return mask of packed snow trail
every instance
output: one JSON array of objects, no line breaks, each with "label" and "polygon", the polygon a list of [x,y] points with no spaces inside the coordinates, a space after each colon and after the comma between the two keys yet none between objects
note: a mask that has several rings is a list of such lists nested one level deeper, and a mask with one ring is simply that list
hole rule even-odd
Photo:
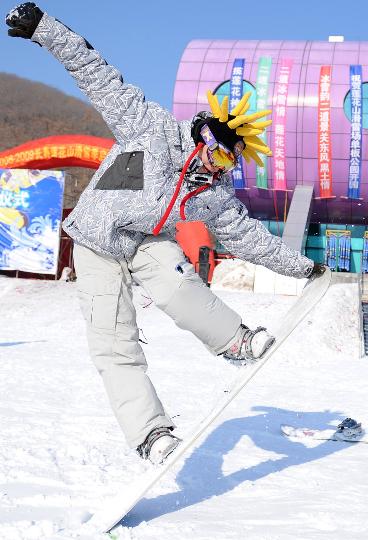
[{"label": "packed snow trail", "polygon": [[[328,428],[350,415],[368,425],[366,402],[367,359],[359,359],[358,312],[356,284],[332,286],[320,308],[309,315],[244,394],[240,395],[219,420],[210,434],[178,468],[173,471],[129,514],[125,528],[117,529],[117,539],[148,540],[157,537],[163,540],[223,540],[268,540],[361,539],[368,532],[367,483],[364,474],[368,445],[345,445],[327,441],[293,442],[280,435],[279,424],[304,425],[318,429]],[[99,377],[89,360],[83,322],[76,299],[76,286],[72,283],[0,279],[1,313],[0,359],[1,365],[0,392],[1,424],[0,463],[0,537],[9,540],[72,538],[70,531],[118,487],[140,477],[150,466],[128,449],[112,414]],[[148,340],[145,350],[154,382],[162,399],[179,427],[177,435],[184,437],[191,431],[200,411],[204,415],[212,409],[218,396],[228,389],[239,371],[221,358],[215,358],[192,336],[176,328],[172,321],[153,306],[142,308],[141,290],[135,291],[139,322]],[[271,331],[295,299],[286,297],[219,291],[219,295],[240,313],[248,326],[266,325]]]}]

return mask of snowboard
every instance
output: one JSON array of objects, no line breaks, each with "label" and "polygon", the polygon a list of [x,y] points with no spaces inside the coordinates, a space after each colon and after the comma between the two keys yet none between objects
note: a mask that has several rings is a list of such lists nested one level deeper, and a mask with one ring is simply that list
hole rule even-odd
[{"label": "snowboard", "polygon": [[329,429],[316,429],[297,427],[286,425],[281,425],[280,428],[283,435],[291,439],[309,439],[314,440],[335,441],[347,443],[355,443],[359,442],[364,443],[368,443],[368,434],[364,430],[359,434],[353,437],[346,437],[333,428]]},{"label": "snowboard", "polygon": [[208,416],[201,421],[191,435],[179,445],[163,464],[154,468],[142,478],[130,486],[126,487],[101,507],[84,526],[90,527],[102,533],[108,533],[121,522],[126,515],[147,493],[179,460],[185,454],[194,447],[200,436],[204,434],[222,412],[267,362],[303,319],[322,298],[328,289],[331,281],[331,271],[327,268],[323,275],[313,275],[307,282],[301,294],[283,318],[278,329],[274,332],[275,342],[267,351],[263,357],[248,368],[243,368],[245,373],[241,373],[231,389],[222,400],[215,407]]}]

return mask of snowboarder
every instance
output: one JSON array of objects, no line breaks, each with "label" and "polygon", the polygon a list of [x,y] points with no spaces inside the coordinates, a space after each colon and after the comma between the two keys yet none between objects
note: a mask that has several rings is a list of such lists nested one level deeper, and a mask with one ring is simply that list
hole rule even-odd
[{"label": "snowboarder", "polygon": [[180,328],[190,331],[215,354],[239,363],[260,358],[275,340],[265,328],[249,329],[237,314],[224,303],[204,284],[175,241],[175,224],[182,218],[203,221],[223,245],[236,257],[268,268],[281,274],[302,278],[323,272],[323,267],[285,245],[280,238],[270,234],[261,222],[249,217],[246,207],[236,198],[229,173],[242,153],[246,159],[259,160],[258,151],[270,155],[270,150],[257,136],[271,121],[257,121],[271,111],[246,116],[248,95],[229,113],[226,98],[221,105],[209,91],[208,97],[212,112],[200,112],[192,120],[178,122],[169,112],[155,103],[145,101],[142,90],[124,82],[118,70],[108,64],[86,40],[40,9],[31,1],[12,9],[6,17],[9,36],[29,39],[47,49],[62,63],[102,116],[116,138],[116,143],[82,194],[76,207],[62,225],[73,240],[78,292],[85,320],[91,357],[103,379],[112,407],[129,444],[142,457],[160,464],[179,442],[171,431],[176,427],[163,407],[147,374],[146,358],[140,345],[132,294],[132,279],[143,286],[157,306],[170,316]]}]

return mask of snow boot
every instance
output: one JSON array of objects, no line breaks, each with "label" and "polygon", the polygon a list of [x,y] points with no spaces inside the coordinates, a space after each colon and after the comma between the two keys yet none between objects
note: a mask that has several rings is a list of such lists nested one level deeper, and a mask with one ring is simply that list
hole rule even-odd
[{"label": "snow boot", "polygon": [[266,328],[262,327],[258,327],[254,330],[250,330],[246,325],[241,325],[241,330],[240,337],[233,346],[223,353],[223,357],[235,365],[245,365],[253,363],[262,357],[275,341],[275,338],[267,332]]},{"label": "snow boot", "polygon": [[360,423],[355,420],[351,418],[346,418],[338,425],[337,430],[334,436],[336,440],[348,441],[352,441],[359,440],[363,434],[363,430]]},{"label": "snow boot", "polygon": [[175,449],[182,440],[172,434],[170,427],[157,427],[152,430],[141,445],[137,446],[137,451],[141,458],[150,460],[155,465],[161,464]]}]

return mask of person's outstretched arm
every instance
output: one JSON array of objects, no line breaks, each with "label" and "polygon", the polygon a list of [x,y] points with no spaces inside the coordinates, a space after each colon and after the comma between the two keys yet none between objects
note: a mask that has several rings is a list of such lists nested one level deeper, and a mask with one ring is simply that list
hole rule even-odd
[{"label": "person's outstretched arm", "polygon": [[221,213],[212,222],[208,224],[210,229],[216,237],[235,257],[257,264],[262,265],[280,274],[300,278],[310,277],[312,273],[317,271],[313,261],[287,246],[280,237],[272,235],[260,221],[249,217],[246,207],[233,195],[229,192],[228,197],[224,199]]},{"label": "person's outstretched arm", "polygon": [[56,59],[60,61],[76,81],[79,87],[86,95],[94,106],[101,114],[118,141],[122,142],[135,138],[141,133],[150,129],[151,114],[147,114],[148,108],[143,92],[138,88],[124,83],[120,72],[114,67],[109,65],[93,47],[83,38],[54,18],[43,12],[32,2],[27,2],[11,10],[5,19],[10,29],[7,33],[12,37],[20,37],[34,41],[51,52]]}]

